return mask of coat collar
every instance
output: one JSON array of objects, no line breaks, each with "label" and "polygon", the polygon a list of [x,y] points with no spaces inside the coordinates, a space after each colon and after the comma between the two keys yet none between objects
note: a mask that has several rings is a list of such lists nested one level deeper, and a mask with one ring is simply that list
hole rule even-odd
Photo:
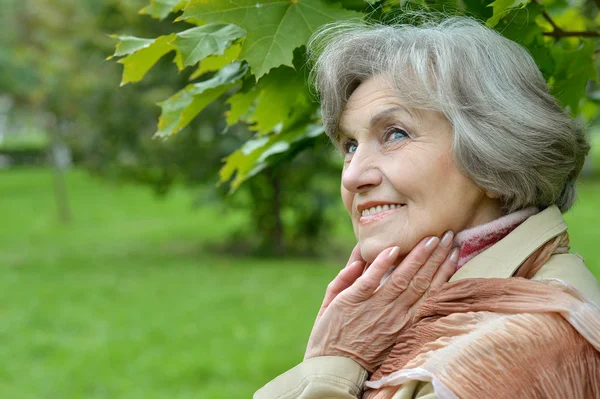
[{"label": "coat collar", "polygon": [[468,278],[507,278],[512,276],[523,262],[532,254],[550,240],[565,231],[567,227],[560,211],[557,206],[553,205],[530,217],[505,237],[489,248],[471,259],[453,275],[450,281],[455,281]]}]

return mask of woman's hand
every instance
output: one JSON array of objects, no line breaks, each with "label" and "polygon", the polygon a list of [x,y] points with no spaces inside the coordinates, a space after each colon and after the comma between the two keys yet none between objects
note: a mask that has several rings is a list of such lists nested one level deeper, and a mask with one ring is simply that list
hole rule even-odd
[{"label": "woman's hand", "polygon": [[332,301],[344,290],[349,287],[361,276],[365,269],[366,263],[361,255],[358,243],[354,248],[346,265],[338,274],[334,280],[328,285],[325,296],[317,317],[317,321],[327,308]]},{"label": "woman's hand", "polygon": [[398,247],[390,248],[382,252],[361,276],[358,270],[362,269],[355,249],[346,267],[329,286],[323,305],[312,330],[305,355],[305,359],[320,356],[343,356],[353,359],[368,371],[373,372],[384,360],[396,342],[397,335],[411,320],[418,305],[430,289],[437,289],[450,278],[455,271],[458,259],[458,249],[451,251],[452,233],[446,233],[441,244],[438,237],[430,237],[422,240],[406,257],[380,286],[380,281],[394,264],[398,255]]}]

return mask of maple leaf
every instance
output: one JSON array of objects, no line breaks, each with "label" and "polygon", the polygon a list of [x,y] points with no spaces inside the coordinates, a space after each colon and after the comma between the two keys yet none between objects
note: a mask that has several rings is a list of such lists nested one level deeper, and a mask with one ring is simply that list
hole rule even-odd
[{"label": "maple leaf", "polygon": [[240,91],[230,97],[227,102],[230,106],[230,110],[225,113],[227,125],[229,126],[234,125],[240,121],[249,122],[248,118],[250,113],[250,110],[254,102],[260,93],[256,85],[247,91]]},{"label": "maple leaf", "polygon": [[[117,61],[124,65],[121,86],[131,82],[139,82],[160,58],[172,51],[176,51],[175,61],[180,71],[187,66],[195,64],[209,56],[223,55],[234,41],[244,36],[245,32],[236,25],[210,24],[152,39],[139,38],[131,36],[110,36],[121,40],[116,46],[115,53],[107,59],[120,56],[127,56]],[[227,56],[232,57],[231,51]]]},{"label": "maple leaf", "polygon": [[268,136],[256,137],[248,141],[240,148],[225,158],[225,163],[219,172],[220,183],[231,180],[231,186],[230,193],[234,192],[243,182],[266,168],[272,163],[272,159],[275,155],[284,153],[308,140],[321,135],[324,131],[322,125],[304,124],[286,131]]},{"label": "maple leaf", "polygon": [[498,23],[511,9],[519,7],[524,7],[530,1],[526,0],[496,0],[487,6],[493,8],[493,15],[487,21],[487,26],[493,27],[498,24]]},{"label": "maple leaf", "polygon": [[222,55],[216,55],[210,56],[205,59],[201,61],[199,66],[190,77],[189,80],[193,80],[208,72],[216,71],[238,59],[241,48],[241,44],[234,44],[227,48]]},{"label": "maple leaf", "polygon": [[178,48],[178,56],[177,63],[180,69],[186,66],[194,65],[209,56],[214,55],[221,55],[231,46],[232,42],[244,36],[245,34],[244,30],[235,25],[229,24],[209,24],[198,27],[192,28],[177,34],[177,37],[173,43]]},{"label": "maple leaf", "polygon": [[283,130],[296,123],[298,119],[303,117],[312,110],[312,105],[309,92],[303,75],[288,67],[282,66],[273,70],[257,83],[261,91],[256,100],[256,106],[249,121],[255,124],[250,128],[262,134],[269,133],[279,126]]},{"label": "maple leaf", "polygon": [[557,47],[552,47],[552,54],[556,60],[556,68],[554,76],[554,83],[551,88],[551,91],[563,106],[568,107],[573,115],[577,115],[585,98],[586,88],[588,80],[597,81],[596,71],[592,60],[593,60],[595,49],[595,43],[591,40],[583,40],[581,46],[575,50],[567,50]]},{"label": "maple leaf", "polygon": [[123,86],[131,82],[137,82],[141,80],[152,66],[154,66],[159,59],[171,51],[178,50],[172,43],[176,38],[176,34],[172,34],[153,39],[146,39],[129,36],[110,36],[121,40],[116,46],[116,50],[114,54],[107,59],[111,59],[114,57],[128,55],[117,62],[124,66],[121,84]]},{"label": "maple leaf", "polygon": [[312,33],[322,25],[335,21],[363,18],[364,14],[344,9],[338,5],[325,3],[321,0],[239,0],[235,2],[230,2],[219,0],[189,0],[180,19],[213,23],[223,22],[236,24],[245,30],[247,34],[242,46],[240,58],[247,61],[257,80],[273,68],[283,65],[292,66],[293,50],[302,45],[306,44]]},{"label": "maple leaf", "polygon": [[186,4],[188,0],[151,0],[150,4],[142,9],[139,13],[142,14],[146,14],[151,16],[154,18],[161,20],[167,17],[171,12],[175,12],[181,10]]},{"label": "maple leaf", "polygon": [[209,104],[234,86],[247,72],[247,65],[240,62],[235,62],[230,65],[224,67],[210,79],[198,83],[190,84],[168,99],[160,103],[162,110],[158,125],[157,136],[166,137],[176,133],[188,125],[197,114]]}]

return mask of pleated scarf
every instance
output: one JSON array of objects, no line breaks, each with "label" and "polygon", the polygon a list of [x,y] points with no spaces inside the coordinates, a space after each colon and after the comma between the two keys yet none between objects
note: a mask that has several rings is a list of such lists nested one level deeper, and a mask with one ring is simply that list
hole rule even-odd
[{"label": "pleated scarf", "polygon": [[433,293],[419,306],[416,318],[399,334],[396,344],[384,362],[367,381],[363,399],[391,399],[404,383],[415,380],[431,382],[438,399],[513,398],[562,398],[579,399],[600,398],[600,308],[585,298],[575,289],[557,280],[529,280],[553,254],[568,252],[568,234],[563,233],[540,248],[523,263],[511,279],[467,279],[445,284],[438,292]]}]

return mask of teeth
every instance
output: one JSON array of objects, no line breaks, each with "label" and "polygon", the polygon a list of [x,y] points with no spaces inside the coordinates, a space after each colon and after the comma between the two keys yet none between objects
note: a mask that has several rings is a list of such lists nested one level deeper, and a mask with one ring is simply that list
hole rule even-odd
[{"label": "teeth", "polygon": [[374,207],[369,208],[362,211],[362,216],[368,216],[373,215],[377,213],[383,212],[400,207],[402,205],[396,204],[386,204],[382,206],[381,205]]}]

